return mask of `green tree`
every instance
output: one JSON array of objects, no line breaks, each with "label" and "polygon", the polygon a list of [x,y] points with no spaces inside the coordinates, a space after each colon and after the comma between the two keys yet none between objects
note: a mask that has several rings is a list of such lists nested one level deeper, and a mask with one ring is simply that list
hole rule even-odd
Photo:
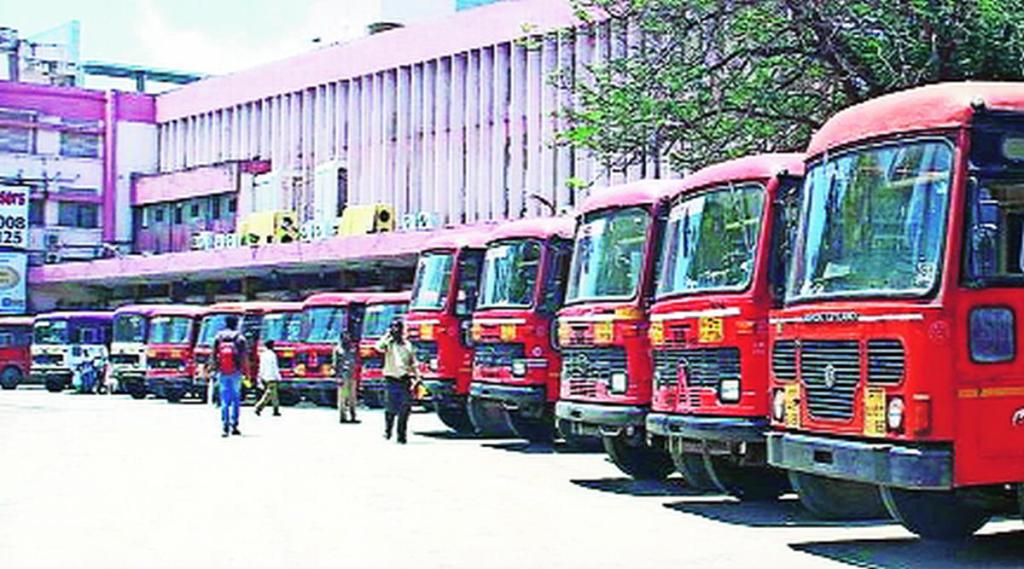
[{"label": "green tree", "polygon": [[815,129],[838,110],[856,102],[904,88],[938,81],[969,79],[1020,80],[1024,77],[1024,0],[571,0],[585,19],[610,21],[617,55],[603,64],[554,78],[562,88],[572,90],[572,104],[565,110],[570,127],[561,134],[560,142],[590,150],[608,167],[620,169],[659,155],[680,172],[751,152],[801,149]]}]

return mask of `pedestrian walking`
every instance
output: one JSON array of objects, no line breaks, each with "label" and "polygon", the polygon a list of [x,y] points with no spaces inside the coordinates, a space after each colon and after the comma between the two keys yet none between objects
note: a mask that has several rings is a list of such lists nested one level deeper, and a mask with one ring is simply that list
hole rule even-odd
[{"label": "pedestrian walking", "polygon": [[333,354],[333,366],[338,384],[338,391],[337,398],[340,423],[358,423],[356,412],[358,389],[358,380],[355,376],[355,342],[347,331],[342,333],[338,343],[335,347]]},{"label": "pedestrian walking", "polygon": [[279,403],[279,386],[282,379],[277,356],[274,350],[274,340],[267,340],[259,352],[259,380],[265,390],[255,406],[255,414],[259,416],[268,403],[273,406],[273,416],[280,416]]},{"label": "pedestrian walking", "polygon": [[246,366],[247,341],[239,331],[239,318],[233,314],[225,318],[226,328],[217,334],[214,341],[211,364],[216,375],[219,390],[222,426],[222,436],[239,435],[239,418],[242,376]]},{"label": "pedestrian walking", "polygon": [[404,323],[400,316],[392,321],[387,333],[377,343],[375,348],[384,355],[383,373],[386,385],[385,438],[391,440],[394,423],[397,419],[397,442],[404,445],[407,441],[407,427],[411,404],[411,394],[419,385],[418,368],[413,348],[405,335]]}]

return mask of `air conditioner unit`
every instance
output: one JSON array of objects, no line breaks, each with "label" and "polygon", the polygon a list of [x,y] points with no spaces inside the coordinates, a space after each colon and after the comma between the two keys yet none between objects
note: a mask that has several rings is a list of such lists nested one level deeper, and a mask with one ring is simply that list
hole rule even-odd
[{"label": "air conditioner unit", "polygon": [[420,230],[430,230],[435,229],[440,226],[440,218],[438,214],[434,212],[418,212],[416,220],[416,228]]},{"label": "air conditioner unit", "polygon": [[399,223],[399,229],[403,231],[412,231],[416,229],[417,225],[417,215],[412,213],[408,213],[401,216]]},{"label": "air conditioner unit", "polygon": [[386,232],[393,231],[395,226],[395,219],[394,210],[391,206],[384,204],[375,204],[371,205],[356,205],[346,207],[339,222],[339,235],[354,235],[379,232]]}]

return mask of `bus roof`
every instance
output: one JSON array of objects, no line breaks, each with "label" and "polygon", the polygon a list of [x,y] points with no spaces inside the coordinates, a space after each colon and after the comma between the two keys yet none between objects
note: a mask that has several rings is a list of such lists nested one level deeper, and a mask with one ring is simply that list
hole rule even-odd
[{"label": "bus roof", "polygon": [[648,179],[619,185],[597,188],[592,193],[579,207],[577,212],[581,215],[608,208],[652,205],[663,199],[672,195],[677,191],[681,184],[682,180],[658,180]]},{"label": "bus roof", "polygon": [[967,126],[978,109],[1024,111],[1024,83],[1000,82],[960,82],[935,84],[889,94],[854,105],[834,115],[814,134],[807,150],[807,157],[815,157],[825,152],[857,142],[891,135]]},{"label": "bus roof", "polygon": [[197,318],[205,315],[208,310],[207,307],[196,305],[187,305],[182,304],[178,305],[155,305],[151,316],[180,316]]},{"label": "bus roof", "polygon": [[529,218],[512,221],[500,225],[489,235],[489,243],[504,239],[528,238],[547,239],[555,236],[570,239],[574,236],[575,228],[575,218],[568,216],[550,217]]},{"label": "bus roof", "polygon": [[365,301],[367,305],[394,304],[408,304],[411,300],[411,291],[405,291],[401,292],[382,292],[366,293],[366,297]]},{"label": "bus roof", "polygon": [[33,316],[0,316],[0,326],[32,326],[35,319]]},{"label": "bus roof", "polygon": [[35,317],[35,321],[44,320],[62,320],[83,319],[112,320],[114,313],[111,311],[90,311],[84,310],[82,311],[57,311],[48,313],[40,314]]},{"label": "bus roof", "polygon": [[353,304],[365,304],[367,293],[361,292],[326,292],[312,295],[305,300],[302,304],[304,308],[320,306],[347,306]]},{"label": "bus roof", "polygon": [[115,317],[128,314],[136,315],[151,316],[154,312],[158,305],[136,304],[138,305],[126,305],[116,308],[113,313]]},{"label": "bus roof", "polygon": [[205,311],[207,315],[228,313],[241,314],[251,313],[262,314],[270,312],[279,312],[298,311],[302,309],[302,303],[296,302],[272,301],[244,301],[242,302],[229,302],[219,303],[209,306]]},{"label": "bus roof", "polygon": [[804,155],[796,153],[772,153],[747,156],[711,165],[701,169],[685,177],[679,186],[675,195],[728,183],[735,182],[769,179],[778,175],[787,174],[795,176],[802,176],[804,172]]},{"label": "bus roof", "polygon": [[491,234],[496,229],[496,224],[489,222],[474,225],[455,228],[446,228],[438,231],[426,242],[424,250],[441,249],[485,248]]}]

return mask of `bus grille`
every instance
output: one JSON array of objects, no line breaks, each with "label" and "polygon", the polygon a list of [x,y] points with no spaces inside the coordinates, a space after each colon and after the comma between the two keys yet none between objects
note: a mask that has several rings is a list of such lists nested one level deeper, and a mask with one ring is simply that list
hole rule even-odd
[{"label": "bus grille", "polygon": [[860,379],[861,367],[861,358],[858,341],[803,341],[801,348],[800,370],[803,383],[805,387],[807,407],[810,414],[816,418],[843,420],[852,419],[854,396]]},{"label": "bus grille", "polygon": [[361,363],[361,364],[364,369],[370,369],[377,370],[383,368],[383,357],[379,355],[374,356],[363,357]]},{"label": "bus grille", "polygon": [[656,374],[656,384],[659,388],[676,386],[680,366],[685,366],[687,385],[691,387],[705,387],[716,388],[722,379],[740,379],[740,355],[738,347],[724,348],[655,350],[654,359]]},{"label": "bus grille", "polygon": [[903,344],[898,340],[870,340],[867,344],[867,378],[870,383],[898,383],[903,379],[905,372],[905,352]]},{"label": "bus grille", "polygon": [[792,380],[796,378],[796,342],[793,340],[780,340],[775,342],[772,353],[772,370],[776,378],[782,380]]},{"label": "bus grille", "polygon": [[512,366],[513,360],[521,360],[525,358],[525,345],[517,343],[480,343],[475,346],[474,359],[474,365],[482,367],[499,368],[507,368]]},{"label": "bus grille", "polygon": [[411,342],[414,350],[417,361],[421,363],[427,363],[438,356],[438,347],[436,342],[430,341],[417,340]]},{"label": "bus grille", "polygon": [[562,380],[568,382],[570,395],[575,396],[591,397],[596,396],[597,383],[610,384],[612,374],[618,372],[627,373],[626,354],[624,348],[616,346],[597,348],[568,348],[563,351],[562,368]]}]

